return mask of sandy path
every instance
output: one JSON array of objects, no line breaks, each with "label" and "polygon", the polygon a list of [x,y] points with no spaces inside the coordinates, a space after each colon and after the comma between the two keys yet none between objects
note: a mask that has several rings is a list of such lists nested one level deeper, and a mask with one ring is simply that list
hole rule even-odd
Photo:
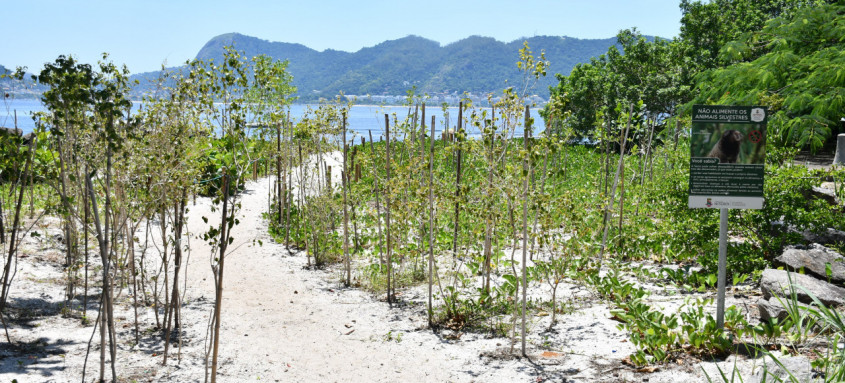
[{"label": "sandy path", "polygon": [[[418,357],[418,347],[443,348],[439,338],[429,332],[415,332],[425,324],[419,318],[409,319],[396,308],[394,314],[385,303],[376,301],[366,293],[352,289],[344,289],[330,272],[305,270],[305,257],[301,254],[289,254],[284,245],[274,243],[266,233],[266,222],[259,216],[266,210],[268,181],[249,182],[246,192],[238,198],[242,206],[238,213],[240,223],[232,231],[234,241],[225,262],[224,287],[220,353],[222,361],[220,373],[224,381],[241,381],[245,378],[278,379],[297,381],[448,381],[458,379],[453,375],[461,370],[461,362],[443,352],[428,352]],[[194,237],[188,277],[188,300],[202,298],[213,301],[214,291],[209,262],[210,246]],[[198,199],[196,205],[190,208],[188,226],[194,235],[219,221],[219,212],[211,213],[209,199]],[[202,222],[203,215],[209,219],[208,223]],[[394,340],[401,333],[401,341]],[[259,246],[254,240],[263,241]]]},{"label": "sandy path", "polygon": [[[715,364],[688,363],[662,367],[655,373],[640,373],[621,364],[622,359],[636,350],[609,315],[607,304],[592,303],[591,293],[575,284],[560,288],[558,298],[575,306],[575,311],[559,317],[560,322],[550,331],[546,331],[550,317],[533,317],[528,334],[530,359],[512,357],[507,339],[491,337],[489,333],[463,333],[458,340],[445,340],[426,328],[424,285],[402,290],[402,298],[410,306],[393,308],[362,290],[342,288],[340,269],[306,270],[304,253],[291,254],[267,235],[266,223],[261,216],[267,207],[268,179],[247,183],[247,190],[236,199],[241,205],[225,267],[219,374],[219,382],[271,381],[289,382],[539,382],[645,381],[653,382],[702,381],[701,367],[716,375]],[[63,301],[61,251],[54,238],[59,231],[56,219],[49,219],[42,231],[44,239],[26,238],[28,247],[13,294],[15,307],[27,310],[27,321],[20,321],[9,330],[17,345],[0,345],[0,381],[39,382],[79,382],[92,327],[81,325],[79,320],[59,315]],[[163,333],[154,329],[156,322],[152,309],[140,308],[141,342],[135,346],[130,293],[125,289],[115,308],[119,341],[117,371],[123,381],[152,382],[202,382],[204,378],[204,345],[215,292],[210,264],[211,247],[197,236],[219,221],[220,211],[212,212],[211,199],[199,198],[187,212],[191,251],[187,269],[187,289],[182,310],[183,345],[179,362],[173,347],[167,365],[162,367]],[[89,382],[98,375],[98,345],[94,342],[87,369]],[[683,296],[654,296],[656,306],[681,304]],[[722,369],[730,371],[736,357],[718,362]],[[87,310],[90,318],[96,317],[96,297]],[[531,288],[532,293],[550,294],[542,285]],[[147,261],[155,264],[154,246],[147,253]],[[749,363],[740,358],[740,368],[748,371]],[[141,228],[136,235],[143,240],[145,229]],[[154,238],[159,227],[151,227]]]}]

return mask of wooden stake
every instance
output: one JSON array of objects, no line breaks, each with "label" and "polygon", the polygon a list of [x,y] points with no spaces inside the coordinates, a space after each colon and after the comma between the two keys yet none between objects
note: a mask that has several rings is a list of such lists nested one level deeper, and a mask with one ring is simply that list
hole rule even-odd
[{"label": "wooden stake", "polygon": [[277,201],[276,199],[277,207],[277,223],[280,227],[282,223],[283,204],[282,199],[284,198],[285,192],[283,185],[281,173],[282,166],[281,165],[281,134],[282,126],[278,125],[276,131],[277,144],[276,163],[276,179]]},{"label": "wooden stake", "polygon": [[[457,142],[457,156],[456,160],[457,164],[456,175],[455,200],[454,230],[452,251],[453,257],[457,257],[457,248],[459,232],[460,194],[461,172],[462,152],[460,142]],[[463,103],[459,102],[458,122],[457,129],[459,134],[462,129],[462,115]]]},{"label": "wooden stake", "polygon": [[433,175],[434,153],[435,116],[431,116],[431,139],[429,161],[429,269],[428,292],[428,315],[429,327],[433,327],[433,309],[432,304],[433,286],[434,264],[433,252],[434,240],[434,213],[433,190]]},{"label": "wooden stake", "polygon": [[224,167],[223,178],[223,200],[222,215],[220,227],[219,255],[215,280],[216,284],[214,314],[213,343],[211,375],[211,383],[216,383],[217,368],[219,345],[219,336],[221,320],[222,299],[223,287],[223,277],[225,254],[226,249],[228,245],[228,226],[227,222],[228,206],[228,194],[229,182],[228,175]]},{"label": "wooden stake", "polygon": [[522,355],[526,357],[526,320],[527,298],[527,229],[528,195],[529,160],[530,156],[528,141],[528,134],[530,127],[530,110],[526,104],[525,109],[524,136],[524,144],[526,152],[526,157],[523,162],[523,172],[524,176],[523,185],[523,217],[522,260],[521,264],[522,272],[522,312],[521,335],[521,345]]},{"label": "wooden stake", "polygon": [[[381,240],[382,236],[381,217],[380,200],[379,196],[380,194],[380,190],[378,186],[378,176],[377,171],[374,171],[374,190],[376,206],[377,213],[376,216],[376,221],[378,233],[379,242],[378,247],[378,254],[380,262],[383,266],[384,262],[381,252]],[[372,136],[372,130],[368,131],[370,138],[370,146],[373,160],[375,161],[376,157]],[[373,168],[376,169],[375,165]]]},{"label": "wooden stake", "polygon": [[[485,222],[486,228],[485,232],[484,253],[484,265],[483,269],[484,275],[484,291],[489,293],[490,275],[492,251],[492,231],[493,225],[490,211],[485,211]],[[490,149],[488,161],[488,175],[486,195],[488,204],[492,204],[492,192],[493,188],[492,185],[495,162],[494,149],[495,131],[491,128],[490,139]],[[495,110],[491,108],[491,121],[495,126]]]},{"label": "wooden stake", "polygon": [[345,110],[343,114],[342,127],[343,151],[343,164],[344,170],[342,174],[343,208],[344,224],[343,222],[344,243],[343,247],[345,260],[346,272],[346,285],[347,287],[351,285],[351,263],[349,251],[348,220],[347,198],[348,176],[347,160],[348,150],[346,135],[346,128],[347,116]]},{"label": "wooden stake", "polygon": [[631,123],[631,117],[633,110],[633,104],[630,105],[629,112],[629,116],[627,125],[622,136],[622,140],[620,152],[620,160],[608,203],[605,210],[605,214],[603,222],[603,235],[600,250],[598,269],[600,272],[603,261],[608,231],[608,221],[612,210],[616,191],[624,162],[624,156],[627,136]]},{"label": "wooden stake", "polygon": [[391,307],[393,302],[391,281],[392,273],[391,243],[390,220],[390,170],[390,141],[389,118],[388,114],[385,114],[385,126],[386,148],[386,183],[385,187],[386,203],[386,243],[387,247],[386,251],[387,269],[387,298],[388,302]]}]

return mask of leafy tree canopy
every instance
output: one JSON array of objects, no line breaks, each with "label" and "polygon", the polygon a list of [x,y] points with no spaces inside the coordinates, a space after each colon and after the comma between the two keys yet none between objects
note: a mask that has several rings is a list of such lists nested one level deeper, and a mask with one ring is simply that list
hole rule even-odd
[{"label": "leafy tree canopy", "polygon": [[770,125],[782,144],[819,149],[831,135],[831,129],[843,115],[845,102],[845,3],[799,9],[787,17],[781,17],[770,20],[761,31],[744,35],[741,39],[728,43],[721,49],[719,59],[731,63],[724,67],[703,72],[696,78],[698,95],[693,102],[700,103],[749,105],[754,104],[768,105],[775,114]]}]

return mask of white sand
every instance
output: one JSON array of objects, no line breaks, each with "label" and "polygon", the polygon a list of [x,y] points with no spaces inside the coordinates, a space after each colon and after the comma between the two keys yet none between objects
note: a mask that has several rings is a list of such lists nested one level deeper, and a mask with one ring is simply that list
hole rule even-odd
[{"label": "white sand", "polygon": [[[457,340],[449,340],[426,329],[424,286],[403,292],[403,300],[418,303],[392,309],[380,298],[359,290],[341,287],[338,268],[320,271],[306,270],[304,254],[289,254],[282,244],[273,243],[266,233],[266,223],[259,217],[266,211],[268,179],[250,182],[240,198],[239,225],[232,230],[233,242],[225,267],[219,377],[220,382],[268,381],[315,382],[540,382],[645,381],[653,382],[702,381],[701,367],[696,363],[663,365],[654,373],[640,373],[620,362],[635,349],[610,318],[607,305],[596,303],[589,293],[573,285],[563,285],[557,293],[562,301],[578,297],[587,301],[574,314],[559,316],[559,323],[551,332],[545,331],[550,317],[534,317],[529,338],[529,359],[510,356],[508,340],[469,332]],[[0,349],[0,382],[79,382],[87,344],[93,328],[57,314],[63,296],[60,246],[48,238],[42,241],[28,237],[17,278],[11,292],[11,305],[20,308],[30,301],[32,321],[13,324],[10,333],[17,346],[4,345]],[[117,374],[128,381],[187,382],[203,381],[204,342],[214,294],[210,263],[211,247],[195,236],[219,221],[219,212],[211,212],[210,199],[200,198],[188,213],[191,251],[187,275],[188,289],[182,311],[184,342],[179,363],[174,348],[166,367],[161,365],[162,333],[150,329],[156,324],[150,308],[141,308],[142,343],[133,347],[131,298],[125,289],[115,309],[119,339]],[[85,379],[92,382],[98,374],[98,343],[95,337]],[[58,220],[52,219],[40,231],[50,234],[58,233]],[[656,296],[660,300],[676,306],[684,297]],[[96,318],[97,289],[93,289],[90,316]],[[731,369],[734,358],[719,363],[722,369]],[[531,294],[549,293],[538,286]],[[741,360],[740,367],[747,370],[748,361]],[[707,364],[708,371],[715,371],[715,364]],[[146,257],[154,258],[152,247]],[[137,234],[143,240],[143,227]]]}]

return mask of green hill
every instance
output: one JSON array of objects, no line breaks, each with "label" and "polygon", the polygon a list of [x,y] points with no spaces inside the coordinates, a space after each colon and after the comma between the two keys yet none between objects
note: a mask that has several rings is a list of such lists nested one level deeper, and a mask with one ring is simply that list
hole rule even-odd
[{"label": "green hill", "polygon": [[414,85],[419,91],[429,93],[494,92],[511,85],[517,86],[522,83],[516,68],[518,51],[526,39],[536,55],[543,49],[551,63],[547,76],[536,86],[535,93],[548,97],[548,86],[555,84],[554,73],[568,74],[574,66],[606,52],[608,47],[616,43],[615,38],[601,39],[582,39],[552,36],[540,36],[504,43],[488,37],[474,36],[443,46],[436,42],[416,36],[409,36],[395,40],[390,40],[352,53],[333,50],[317,51],[300,44],[272,42],[236,33],[229,33],[212,38],[197,54],[198,59],[220,59],[224,46],[233,45],[249,57],[261,54],[290,61],[289,67],[302,100],[333,96],[339,92],[357,95],[402,95]]}]

